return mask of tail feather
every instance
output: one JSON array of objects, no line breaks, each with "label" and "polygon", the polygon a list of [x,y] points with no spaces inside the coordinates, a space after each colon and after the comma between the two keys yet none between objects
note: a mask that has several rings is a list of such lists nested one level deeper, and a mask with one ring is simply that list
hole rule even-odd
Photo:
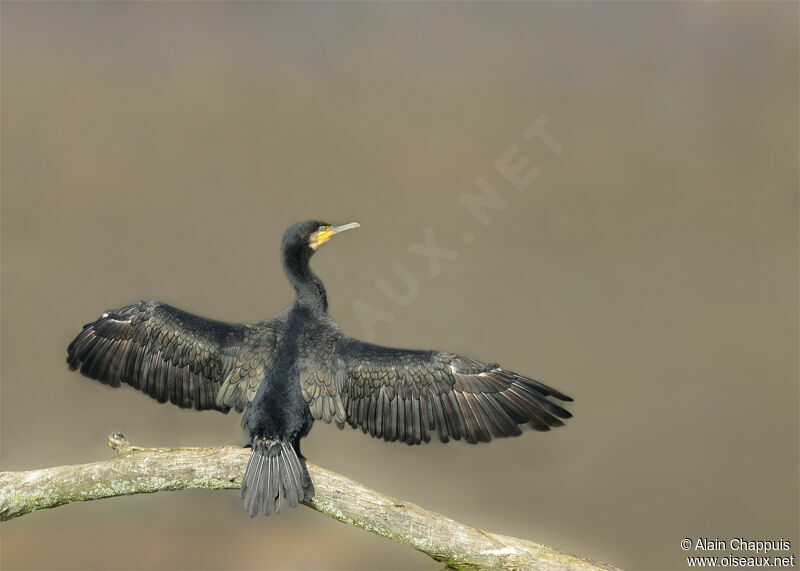
[{"label": "tail feather", "polygon": [[245,508],[253,518],[258,513],[259,507],[259,496],[256,492],[261,482],[261,477],[265,462],[265,455],[255,453],[255,446],[249,462],[244,476],[241,491],[241,497],[245,500],[244,503]]},{"label": "tail feather", "polygon": [[[307,478],[307,471],[296,454],[294,455],[290,455],[288,465],[289,469],[287,473],[289,481],[286,487],[293,487],[303,490],[309,480]],[[298,503],[303,498],[289,495],[288,499],[290,507],[296,507]]]},{"label": "tail feather", "polygon": [[282,509],[285,502],[292,507],[296,507],[305,497],[305,490],[311,482],[305,466],[290,443],[282,440],[259,438],[253,442],[253,450],[242,482],[241,497],[244,501],[244,506],[252,518],[261,510],[266,516],[272,512],[279,513]]}]

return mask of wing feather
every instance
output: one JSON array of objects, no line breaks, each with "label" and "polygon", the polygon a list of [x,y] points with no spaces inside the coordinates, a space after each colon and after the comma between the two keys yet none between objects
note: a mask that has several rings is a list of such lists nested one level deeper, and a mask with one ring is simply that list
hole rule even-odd
[{"label": "wing feather", "polygon": [[[69,346],[67,361],[70,368],[110,386],[130,385],[161,402],[169,401],[183,408],[214,409],[227,412],[231,407],[241,411],[252,398],[267,368],[271,365],[282,323],[279,319],[253,325],[236,324],[205,319],[159,302],[143,301],[137,304],[106,312],[95,321],[86,325]],[[255,355],[255,360],[260,360],[259,377],[237,374],[247,360]]]},{"label": "wing feather", "polygon": [[[443,443],[451,438],[474,443],[521,434],[520,425],[526,424],[536,430],[544,431],[563,424],[562,419],[571,418],[571,413],[551,400],[572,401],[570,397],[540,382],[503,369],[495,364],[489,364],[445,352],[405,350],[382,347],[340,336],[335,341],[332,380],[318,380],[325,387],[336,386],[336,401],[343,404],[336,414],[344,414],[346,422],[376,437],[391,441],[397,440],[412,444],[427,443],[434,432]],[[311,399],[310,406],[313,412],[316,406],[315,399]]]}]

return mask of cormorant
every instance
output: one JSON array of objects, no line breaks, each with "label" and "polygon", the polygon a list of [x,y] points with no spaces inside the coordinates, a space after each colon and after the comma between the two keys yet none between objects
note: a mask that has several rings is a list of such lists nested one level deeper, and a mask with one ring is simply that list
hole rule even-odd
[{"label": "cormorant", "polygon": [[569,402],[573,399],[540,382],[501,368],[448,352],[387,348],[348,338],[327,314],[328,303],[322,282],[308,265],[317,248],[339,232],[360,226],[356,222],[339,226],[312,220],[290,226],[282,239],[282,267],[297,293],[294,304],[270,319],[256,324],[238,324],[205,319],[156,301],[147,301],[103,313],[95,322],[88,323],[68,347],[68,367],[114,388],[125,382],[163,403],[168,401],[185,408],[246,411],[241,422],[250,435],[251,455],[240,493],[249,514],[279,512],[285,503],[296,507],[311,484],[299,444],[316,420],[359,428],[375,437],[415,444],[429,441],[434,432],[443,443],[451,438],[474,443],[520,434],[524,423],[541,432],[560,425],[572,415],[547,397]]}]

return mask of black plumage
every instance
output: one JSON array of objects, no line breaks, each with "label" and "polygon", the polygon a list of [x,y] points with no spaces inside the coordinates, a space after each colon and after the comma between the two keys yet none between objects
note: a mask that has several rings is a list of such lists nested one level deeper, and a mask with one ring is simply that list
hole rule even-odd
[{"label": "black plumage", "polygon": [[434,436],[446,443],[450,438],[474,443],[521,434],[520,424],[543,432],[560,425],[572,414],[551,400],[572,401],[570,397],[544,384],[492,365],[447,352],[397,349],[368,344],[345,336],[327,313],[327,299],[322,281],[310,270],[310,258],[321,244],[340,231],[359,226],[355,223],[337,227],[318,221],[306,221],[288,228],[282,243],[282,261],[287,276],[297,292],[294,304],[269,320],[252,324],[236,324],[205,319],[158,302],[147,301],[107,312],[84,328],[68,347],[68,367],[111,386],[127,383],[158,400],[187,408],[246,411],[242,423],[249,433],[253,451],[243,480],[242,495],[249,514],[279,512],[284,504],[296,506],[311,485],[299,444],[316,419],[359,428],[375,437],[412,444],[427,442]]}]

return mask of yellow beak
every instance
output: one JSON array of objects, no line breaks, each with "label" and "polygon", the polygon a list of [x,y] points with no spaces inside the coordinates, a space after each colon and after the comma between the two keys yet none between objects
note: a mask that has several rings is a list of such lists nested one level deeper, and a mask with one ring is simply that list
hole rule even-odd
[{"label": "yellow beak", "polygon": [[322,244],[328,240],[334,235],[347,230],[356,228],[360,228],[360,224],[357,222],[352,222],[350,223],[338,226],[327,226],[319,229],[317,237],[317,243],[318,245]]}]

